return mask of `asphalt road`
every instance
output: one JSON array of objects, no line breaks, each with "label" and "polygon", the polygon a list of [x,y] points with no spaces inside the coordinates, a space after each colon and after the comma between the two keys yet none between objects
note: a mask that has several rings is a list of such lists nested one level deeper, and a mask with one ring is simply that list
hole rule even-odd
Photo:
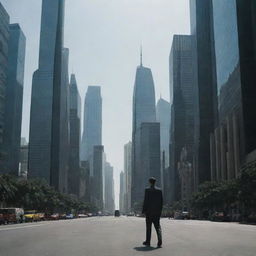
[{"label": "asphalt road", "polygon": [[233,223],[217,223],[202,221],[183,221],[162,219],[163,238],[163,248],[158,249],[154,247],[156,243],[155,231],[153,233],[152,248],[146,248],[141,245],[145,237],[144,219],[131,217],[122,217],[118,218],[110,217],[98,217],[94,218],[80,219],[73,220],[14,225],[0,226],[0,256],[145,256],[223,256],[256,256],[256,226],[244,225]]}]

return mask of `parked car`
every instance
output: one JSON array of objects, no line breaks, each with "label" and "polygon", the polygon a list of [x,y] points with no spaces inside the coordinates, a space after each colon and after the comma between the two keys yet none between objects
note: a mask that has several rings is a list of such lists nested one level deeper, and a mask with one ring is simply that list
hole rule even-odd
[{"label": "parked car", "polygon": [[74,219],[74,215],[71,213],[66,215],[66,219]]},{"label": "parked car", "polygon": [[211,219],[213,221],[220,221],[222,222],[227,221],[231,221],[231,219],[229,215],[227,215],[223,212],[216,212],[212,214]]},{"label": "parked car", "polygon": [[50,218],[48,219],[53,220],[59,220],[60,219],[60,215],[57,213],[50,215]]},{"label": "parked car", "polygon": [[1,208],[0,211],[0,222],[1,224],[14,223],[20,223],[24,222],[24,210],[21,208]]},{"label": "parked car", "polygon": [[44,221],[46,218],[45,217],[45,213],[38,213],[38,214],[40,221]]},{"label": "parked car", "polygon": [[86,214],[78,214],[78,218],[85,218],[90,217]]},{"label": "parked car", "polygon": [[29,211],[25,211],[25,215],[24,215],[26,223],[27,222],[33,222],[42,220],[40,218],[40,214],[35,212],[37,211],[35,210],[27,210]]}]

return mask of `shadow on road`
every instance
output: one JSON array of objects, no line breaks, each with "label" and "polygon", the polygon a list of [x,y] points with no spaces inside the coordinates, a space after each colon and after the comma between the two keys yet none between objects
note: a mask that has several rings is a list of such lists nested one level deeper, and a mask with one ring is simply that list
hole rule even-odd
[{"label": "shadow on road", "polygon": [[142,246],[140,247],[135,247],[134,250],[139,251],[151,251],[159,249],[158,247],[154,247],[148,246],[149,247]]}]

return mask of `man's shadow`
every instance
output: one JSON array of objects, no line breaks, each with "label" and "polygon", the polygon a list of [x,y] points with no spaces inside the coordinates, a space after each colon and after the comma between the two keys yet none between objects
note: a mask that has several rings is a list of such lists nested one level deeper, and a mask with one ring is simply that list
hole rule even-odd
[{"label": "man's shadow", "polygon": [[159,249],[159,247],[145,246],[142,246],[138,247],[134,247],[134,250],[139,251],[151,251]]}]

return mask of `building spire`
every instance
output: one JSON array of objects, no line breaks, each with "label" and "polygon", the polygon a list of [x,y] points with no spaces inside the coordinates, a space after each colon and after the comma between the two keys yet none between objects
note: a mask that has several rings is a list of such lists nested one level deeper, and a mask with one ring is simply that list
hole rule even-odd
[{"label": "building spire", "polygon": [[140,65],[142,68],[143,64],[143,57],[142,46],[141,44],[140,51]]}]

